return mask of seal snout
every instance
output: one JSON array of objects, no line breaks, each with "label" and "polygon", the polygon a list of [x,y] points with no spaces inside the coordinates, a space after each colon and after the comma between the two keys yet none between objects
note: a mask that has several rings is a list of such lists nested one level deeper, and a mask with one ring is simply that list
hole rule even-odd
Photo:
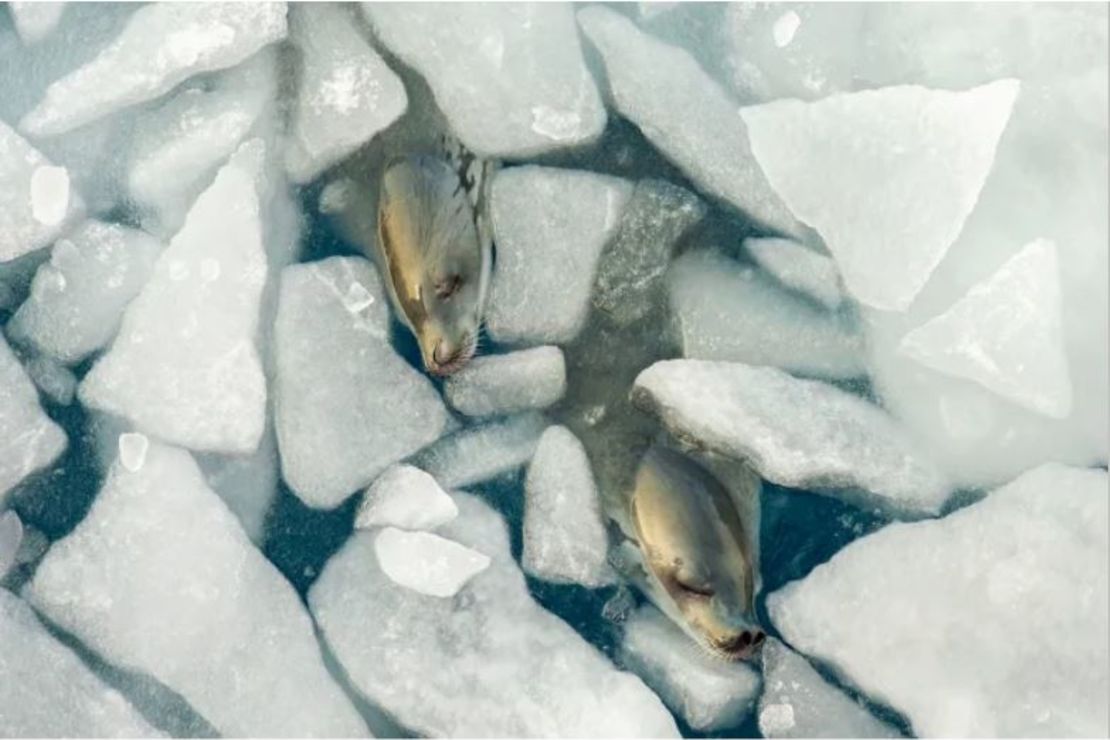
[{"label": "seal snout", "polygon": [[441,339],[434,346],[431,353],[431,361],[428,365],[428,371],[437,376],[445,376],[453,374],[464,366],[473,355],[474,351],[474,344],[470,341],[464,341],[453,347],[447,340]]},{"label": "seal snout", "polygon": [[713,647],[721,653],[734,659],[745,659],[751,656],[762,644],[765,640],[765,634],[760,628],[743,629],[738,633],[715,642]]}]

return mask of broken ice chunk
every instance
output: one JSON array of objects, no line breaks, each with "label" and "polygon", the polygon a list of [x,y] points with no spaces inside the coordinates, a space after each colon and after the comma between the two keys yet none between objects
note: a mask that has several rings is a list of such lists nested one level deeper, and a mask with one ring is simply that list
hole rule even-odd
[{"label": "broken ice chunk", "polygon": [[811,298],[830,310],[837,310],[843,301],[839,272],[833,259],[791,240],[770,238],[750,238],[743,241],[743,248],[757,263],[783,285]]},{"label": "broken ice chunk", "polygon": [[746,717],[753,707],[759,687],[759,675],[743,662],[726,662],[701,651],[684,632],[654,607],[644,605],[626,623],[620,658],[634,671],[679,715],[694,729],[703,732],[735,727]]},{"label": "broken ice chunk", "polygon": [[164,245],[144,232],[119,225],[89,220],[55,245],[49,262],[40,267],[35,277],[30,297],[20,307],[9,326],[10,335],[15,339],[29,342],[43,352],[69,364],[77,363],[91,353],[107,345],[116,333],[126,306],[140,291],[150,277]]},{"label": "broken ice chunk", "polygon": [[383,43],[407,64],[415,68],[428,81],[437,102],[461,142],[477,154],[517,159],[587,142],[597,139],[606,124],[605,108],[583,60],[572,6],[557,3],[481,4],[424,3],[415,4],[364,3],[361,8]]},{"label": "broken ice chunk", "polygon": [[929,460],[916,451],[910,438],[879,407],[822,382],[796,379],[778,370],[732,363],[691,360],[670,360],[657,362],[638,376],[631,396],[638,406],[657,415],[670,431],[681,438],[694,439],[711,451],[748,462],[766,479],[782,486],[822,491],[864,505],[878,505],[896,514],[936,514],[950,495],[950,484]]},{"label": "broken ice chunk", "polygon": [[383,526],[390,526],[408,530],[432,530],[454,519],[458,513],[456,505],[430,474],[409,465],[397,465],[388,469],[378,477],[364,495],[355,519],[355,527],[361,529]]},{"label": "broken ice chunk", "polygon": [[222,734],[232,736],[363,736],[367,730],[357,712],[326,671],[308,614],[292,587],[249,541],[233,515],[204,481],[193,459],[184,451],[150,441],[144,465],[135,472],[115,464],[87,516],[70,535],[54,544],[25,590],[32,604],[111,664],[150,674],[181,696]]},{"label": "broken ice chunk", "polygon": [[[337,257],[313,263],[291,266],[282,271],[278,312],[275,325],[276,381],[275,418],[283,475],[295,493],[310,506],[332,508],[375,478],[389,466],[440,437],[449,415],[430,381],[396,354],[388,342],[389,310],[377,272],[366,259]],[[375,298],[356,311],[350,310],[352,285]]]},{"label": "broken ice chunk", "polygon": [[420,735],[473,737],[496,736],[545,737],[678,736],[672,717],[637,677],[616,670],[608,660],[565,623],[537,605],[512,557],[504,520],[477,498],[464,494],[454,494],[460,516],[439,530],[443,536],[489,555],[490,566],[452,598],[429,597],[398,585],[383,573],[375,552],[375,532],[355,531],[342,550],[331,559],[309,593],[309,604],[326,640],[356,689],[406,727]]},{"label": "broken ice chunk", "polygon": [[500,171],[492,182],[491,216],[499,258],[492,279],[486,318],[491,335],[501,341],[518,343],[537,342],[562,343],[574,339],[586,320],[600,252],[618,228],[621,213],[633,189],[628,181],[588,172],[525,165]]},{"label": "broken ice chunk", "polygon": [[77,380],[73,372],[50,357],[37,354],[26,363],[25,369],[35,385],[45,396],[55,403],[65,406],[72,402],[76,391]]},{"label": "broken ice chunk", "polygon": [[145,462],[146,455],[149,448],[149,439],[141,433],[125,433],[119,436],[118,444],[119,452],[118,458],[122,466],[129,472],[137,472],[141,470]]},{"label": "broken ice chunk", "polygon": [[290,7],[290,36],[302,59],[292,135],[286,150],[286,168],[294,182],[303,183],[309,181],[359,147],[398,118],[407,108],[407,96],[401,81],[362,37],[347,5],[305,4]]},{"label": "broken ice chunk", "polygon": [[773,638],[769,638],[763,647],[761,654],[763,669],[763,690],[759,704],[759,725],[761,734],[767,738],[894,738],[902,736],[896,729],[872,716],[865,708],[825,681],[807,661]]},{"label": "broken ice chunk", "polygon": [[[198,450],[246,453],[257,448],[265,423],[266,386],[256,345],[260,300],[267,273],[259,199],[263,173],[264,144],[258,138],[243,144],[191,209],[184,226],[157,260],[152,278],[126,309],[119,333],[110,349],[84,378],[78,393],[85,405],[129,418],[140,431]],[[217,276],[204,267],[209,259],[223,267]]]},{"label": "broken ice chunk", "polygon": [[523,466],[531,459],[539,439],[548,423],[540,413],[532,411],[463,429],[443,438],[415,455],[409,462],[434,476],[440,485],[449,488],[459,488],[485,481]]},{"label": "broken ice chunk", "polygon": [[0,583],[2,583],[9,571],[16,563],[18,554],[23,537],[23,527],[20,519],[13,509],[0,514]]},{"label": "broken ice chunk", "polygon": [[24,44],[30,46],[38,43],[50,34],[57,25],[65,9],[66,3],[62,2],[43,1],[39,2],[18,2],[12,1],[7,4],[17,31]]},{"label": "broken ice chunk", "polygon": [[484,571],[490,565],[490,558],[482,553],[431,533],[418,531],[409,532],[387,526],[376,535],[374,544],[375,554],[382,571],[394,583],[424,595],[446,598],[454,596],[470,579]]},{"label": "broken ice chunk", "polygon": [[211,453],[199,456],[197,461],[203,472],[207,485],[218,493],[239,520],[250,540],[260,547],[264,543],[266,519],[274,498],[277,493],[280,474],[276,435],[269,419],[257,450],[249,455],[223,455]]},{"label": "broken ice chunk", "polygon": [[[996,146],[1009,118],[1020,85],[1016,80],[1003,80],[970,90],[954,92],[906,86],[830,96],[814,103],[786,100],[741,109],[755,156],[772,186],[796,215],[820,233],[836,260],[848,291],[860,302],[879,309],[901,310],[909,306],[957,236],[977,199],[994,159]],[[816,178],[814,166],[825,174]]]},{"label": "broken ice chunk", "polygon": [[282,2],[256,4],[220,3],[154,4],[135,11],[118,37],[91,61],[52,83],[38,105],[22,119],[20,129],[35,137],[53,136],[73,129],[132,105],[157,98],[193,75],[234,66],[268,44],[286,36],[286,5]]},{"label": "broken ice chunk", "polygon": [[62,222],[66,215],[69,207],[70,189],[69,175],[64,167],[50,166],[38,166],[32,173],[30,184],[30,196],[32,216],[37,221],[46,226],[56,226]]},{"label": "broken ice chunk", "polygon": [[851,378],[865,375],[863,336],[849,317],[826,313],[808,302],[777,287],[756,270],[710,250],[689,251],[673,263],[667,277],[673,319],[683,356],[694,359],[741,361],[749,364],[776,366],[802,375],[831,378]]},{"label": "broken ice chunk", "polygon": [[592,589],[614,582],[614,575],[607,561],[608,537],[597,488],[584,446],[565,426],[550,426],[542,435],[528,469],[525,485],[522,567],[530,575],[553,582],[579,584]]},{"label": "broken ice chunk", "polygon": [[445,396],[453,408],[469,416],[484,416],[544,408],[558,401],[564,394],[566,387],[565,361],[561,349],[553,346],[543,346],[500,355],[492,355],[476,358],[460,371],[448,378],[444,388]]},{"label": "broken ice chunk", "polygon": [[612,9],[592,5],[577,12],[580,25],[603,59],[615,107],[642,130],[645,136],[707,193],[722,198],[769,228],[793,235],[799,233],[799,225],[778,194],[772,189],[752,153],[745,124],[737,112],[737,106],[685,50],[664,43],[638,30],[633,22]]},{"label": "broken ice chunk", "polygon": [[[891,525],[852,543],[802,579],[768,597],[770,616],[785,638],[800,650],[828,662],[863,691],[904,713],[919,736],[1101,736],[1107,734],[1110,681],[1107,625],[1110,594],[1107,590],[1108,523],[1107,472],[1051,464],[1035,469],[970,506],[939,520]],[[1047,651],[1045,636],[1060,636]],[[878,625],[879,629],[860,629],[860,625]]]}]

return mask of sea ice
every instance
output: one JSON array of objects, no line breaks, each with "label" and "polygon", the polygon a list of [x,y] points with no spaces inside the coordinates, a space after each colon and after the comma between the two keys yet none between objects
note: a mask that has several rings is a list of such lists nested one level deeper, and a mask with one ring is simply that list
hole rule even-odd
[{"label": "sea ice", "polygon": [[374,479],[391,464],[411,454],[441,436],[449,415],[430,381],[401,358],[389,344],[389,306],[376,270],[366,259],[337,257],[313,263],[288,266],[282,273],[275,336],[277,375],[275,385],[276,425],[283,476],[295,493],[310,506],[332,508]]},{"label": "sea ice", "polygon": [[394,583],[423,595],[445,598],[453,597],[471,579],[490,566],[490,558],[482,553],[432,533],[419,531],[413,532],[387,527],[376,535],[374,543],[375,554],[382,572]]},{"label": "sea ice", "polygon": [[79,387],[79,398],[87,406],[126,417],[145,433],[198,450],[248,454],[257,448],[265,423],[266,385],[255,341],[258,329],[259,307],[267,270],[260,215],[264,145],[258,138],[244,143],[190,210],[186,222],[155,263],[153,276],[126,309],[119,332],[109,351],[96,362]]},{"label": "sea ice", "polygon": [[365,493],[356,515],[355,528],[362,529],[384,526],[390,526],[408,530],[432,530],[453,520],[458,514],[457,506],[431,475],[415,467],[401,464],[389,468],[378,477]]},{"label": "sea ice", "polygon": [[14,509],[0,513],[0,583],[2,583],[10,570],[16,563],[18,554],[23,537],[23,527],[20,519]]},{"label": "sea ice", "polygon": [[295,112],[285,158],[286,168],[295,183],[308,182],[358,148],[401,116],[407,107],[407,96],[402,82],[363,38],[350,8],[340,4],[295,4],[290,9],[290,38],[300,54],[301,63]]},{"label": "sea ice", "polygon": [[519,343],[564,343],[574,338],[585,323],[601,250],[617,230],[621,215],[633,189],[628,181],[594,173],[526,165],[500,171],[493,180],[490,208],[494,234],[498,249],[496,269],[493,274],[486,320],[491,335],[500,341]]},{"label": "sea ice", "polygon": [[636,673],[693,729],[706,732],[733,727],[741,723],[753,708],[760,685],[759,674],[744,662],[726,662],[705,653],[677,626],[653,606],[643,606],[626,623],[620,655],[623,662]]},{"label": "sea ice", "polygon": [[1020,86],[1016,80],[1002,80],[970,90],[954,92],[906,86],[831,96],[812,103],[788,99],[742,109],[753,152],[771,184],[799,219],[818,230],[838,263],[847,290],[860,302],[879,309],[902,310],[910,305],[961,230],[978,197],[993,162],[997,144],[1008,120]]},{"label": "sea ice", "polygon": [[130,106],[157,98],[193,75],[234,66],[265,46],[286,36],[286,5],[282,2],[257,4],[217,3],[157,4],[143,7],[132,15],[120,35],[91,61],[52,83],[37,106],[21,120],[20,129],[35,137],[47,137],[66,132]]},{"label": "sea ice", "polygon": [[839,273],[834,260],[792,240],[771,238],[750,238],[743,241],[743,248],[759,266],[769,273],[781,284],[812,299],[832,311],[838,310],[844,300]]},{"label": "sea ice", "polygon": [[561,349],[553,346],[544,346],[503,354],[478,357],[472,360],[460,371],[451,376],[444,385],[445,397],[452,407],[467,416],[483,416],[546,408],[562,398],[566,388],[565,362]]},{"label": "sea ice", "polygon": [[116,334],[126,306],[142,289],[150,278],[164,245],[147,233],[120,225],[88,220],[54,244],[49,260],[37,270],[29,298],[19,308],[8,327],[9,335],[15,340],[30,343],[42,352],[69,364],[74,364],[108,344]]},{"label": "sea ice", "polygon": [[459,488],[485,481],[524,466],[532,457],[541,434],[548,424],[543,415],[535,411],[529,411],[456,431],[421,451],[410,460],[413,465],[427,471],[445,488]]},{"label": "sea ice", "polygon": [[714,251],[698,250],[688,252],[673,263],[667,277],[673,319],[683,357],[695,359],[738,361],[750,364],[776,366],[802,375],[831,378],[850,378],[865,375],[864,337],[848,316],[827,313],[806,300],[783,290],[750,266],[745,266]]},{"label": "sea ice", "polygon": [[76,393],[77,379],[73,372],[53,358],[43,355],[35,355],[26,362],[25,369],[32,381],[42,394],[56,404],[65,406],[71,404]]},{"label": "sea ice", "polygon": [[1103,470],[1080,469],[1051,464],[1030,471],[976,503],[939,520],[892,525],[848,545],[826,563],[768,598],[768,610],[784,638],[803,652],[831,663],[839,672],[865,692],[903,712],[920,736],[1100,736],[1108,734],[1108,594],[1107,585],[1108,536],[1107,473]]},{"label": "sea ice", "polygon": [[364,3],[362,9],[382,42],[407,64],[415,68],[425,78],[457,137],[471,150],[482,156],[518,158],[590,142],[598,137],[606,124],[605,108],[583,60],[571,5],[558,3],[482,4],[429,3],[415,5]]},{"label": "sea ice", "polygon": [[521,561],[524,571],[537,578],[560,583],[576,583],[593,589],[614,582],[614,575],[608,563],[608,535],[597,488],[586,452],[581,442],[564,426],[549,426],[540,438],[525,478],[525,508],[523,526],[523,549]]},{"label": "sea ice", "polygon": [[266,519],[278,489],[280,474],[277,442],[272,422],[269,418],[257,450],[248,455],[226,455],[211,453],[198,455],[197,460],[208,486],[218,493],[238,519],[251,541],[261,548],[264,541]]},{"label": "sea ice", "polygon": [[65,9],[66,3],[49,1],[37,2],[13,2],[7,4],[17,31],[24,44],[31,46],[41,41],[51,33],[57,25]]},{"label": "sea ice", "polygon": [[791,235],[799,234],[799,224],[778,195],[771,187],[752,153],[745,124],[738,114],[738,105],[712,80],[686,50],[666,44],[638,30],[633,22],[614,10],[596,5],[578,11],[579,24],[602,57],[616,109],[640,128],[646,137],[706,192],[724,199],[767,227]]},{"label": "sea ice", "polygon": [[394,584],[382,571],[375,553],[375,532],[357,532],[329,562],[309,593],[309,605],[326,639],[356,688],[412,732],[429,736],[678,736],[672,719],[657,698],[635,676],[619,671],[563,622],[538,606],[529,594],[524,578],[512,559],[504,520],[478,499],[463,493],[454,495],[461,515],[440,530],[440,534],[490,557],[492,563],[451,598],[428,596]]},{"label": "sea ice", "polygon": [[936,514],[950,495],[951,485],[929,460],[917,453],[910,439],[884,411],[864,400],[820,381],[798,380],[776,369],[732,363],[691,360],[671,360],[657,362],[639,375],[632,392],[634,403],[658,416],[670,431],[681,438],[696,440],[708,449],[736,459],[747,460],[763,478],[783,486],[829,492],[864,505],[879,505],[897,514]]},{"label": "sea ice", "polygon": [[177,693],[221,733],[231,736],[363,736],[367,727],[324,666],[311,621],[294,589],[251,543],[226,505],[207,487],[195,462],[185,451],[151,441],[143,465],[133,472],[120,463],[113,466],[88,515],[71,534],[53,545],[25,591],[30,601],[54,622],[116,666],[149,674]]}]

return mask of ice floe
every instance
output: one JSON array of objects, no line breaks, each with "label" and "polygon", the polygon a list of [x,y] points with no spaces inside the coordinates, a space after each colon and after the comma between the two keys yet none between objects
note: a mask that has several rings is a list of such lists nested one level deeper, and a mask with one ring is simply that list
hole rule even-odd
[{"label": "ice floe", "polygon": [[566,373],[563,352],[556,346],[543,346],[499,355],[490,355],[473,359],[460,371],[449,377],[444,386],[445,397],[453,408],[469,416],[484,416],[517,412],[529,409],[540,409],[550,406],[563,396],[566,386]]}]

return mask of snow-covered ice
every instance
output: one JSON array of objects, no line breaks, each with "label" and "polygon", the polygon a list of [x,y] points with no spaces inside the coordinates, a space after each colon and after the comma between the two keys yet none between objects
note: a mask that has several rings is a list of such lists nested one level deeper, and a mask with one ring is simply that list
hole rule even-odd
[{"label": "snow-covered ice", "polygon": [[517,412],[529,409],[540,409],[550,406],[563,396],[566,386],[565,362],[561,349],[553,346],[544,346],[498,355],[481,356],[472,360],[460,371],[449,377],[444,386],[444,394],[450,405],[458,411],[469,416],[484,416]]},{"label": "snow-covered ice", "polygon": [[741,110],[755,156],[771,184],[798,218],[818,231],[836,259],[848,291],[860,302],[879,309],[900,310],[908,307],[959,234],[983,187],[1021,85],[1015,80],[1002,80],[970,90],[956,92],[905,86],[831,96],[812,103],[786,99]]},{"label": "snow-covered ice", "polygon": [[839,273],[834,260],[792,240],[771,238],[750,238],[743,241],[744,249],[755,262],[783,285],[814,300],[830,310],[838,310],[844,299]]},{"label": "snow-covered ice", "polygon": [[411,463],[433,475],[439,484],[447,488],[459,488],[488,480],[524,466],[532,457],[539,439],[548,423],[540,412],[529,411],[480,424],[456,431],[421,451],[411,459]]},{"label": "snow-covered ice", "polygon": [[424,471],[409,465],[392,466],[381,474],[366,491],[355,518],[355,527],[361,529],[385,526],[390,526],[408,530],[432,530],[453,520],[459,512],[452,498],[443,490],[432,476]]},{"label": "snow-covered ice", "polygon": [[759,675],[747,663],[723,661],[704,652],[676,625],[653,606],[642,606],[626,622],[620,650],[621,660],[641,677],[694,730],[705,732],[733,727],[741,723],[753,708],[760,685]]},{"label": "snow-covered ice", "polygon": [[471,579],[490,566],[490,558],[482,553],[432,533],[420,531],[415,532],[386,527],[375,535],[374,548],[379,566],[384,574],[396,584],[423,595],[445,598],[453,597]]},{"label": "snow-covered ice", "polygon": [[897,514],[937,514],[951,492],[950,484],[933,463],[917,452],[912,440],[881,408],[823,382],[797,379],[775,368],[695,360],[669,360],[656,363],[638,375],[632,392],[634,403],[658,416],[666,427],[681,438],[692,438],[711,450],[737,459],[748,460],[763,478],[780,485],[829,493],[861,504],[881,506]]},{"label": "snow-covered ice", "polygon": [[40,42],[52,32],[60,20],[65,9],[66,3],[53,1],[31,2],[13,2],[7,4],[17,31],[24,44],[29,46]]},{"label": "snow-covered ice", "polygon": [[976,503],[939,520],[889,526],[846,547],[826,563],[768,598],[768,611],[783,637],[802,652],[828,662],[861,690],[905,713],[920,736],[1103,736],[1110,730],[1106,697],[1110,691],[1107,564],[1109,558],[1107,472],[1050,464],[1030,471]]},{"label": "snow-covered ice", "polygon": [[634,676],[621,672],[563,622],[538,606],[529,594],[523,577],[512,558],[504,521],[483,502],[466,494],[455,494],[460,516],[439,530],[440,534],[490,557],[492,563],[452,598],[429,597],[395,584],[382,572],[375,555],[375,532],[357,532],[329,562],[309,594],[309,604],[327,642],[358,690],[413,732],[430,736],[678,736],[672,718],[656,697]]},{"label": "snow-covered ice", "polygon": [[248,455],[226,455],[210,453],[197,456],[197,461],[203,472],[207,485],[218,493],[238,519],[251,541],[261,547],[265,537],[266,519],[277,492],[280,475],[280,466],[276,435],[270,419],[256,451]]},{"label": "snow-covered ice", "polygon": [[491,336],[500,341],[516,343],[563,343],[572,340],[582,328],[587,315],[601,250],[616,232],[622,212],[632,192],[632,185],[625,180],[589,172],[530,166],[501,170],[493,180],[490,209],[497,250],[497,264],[492,279],[486,319]]},{"label": "snow-covered ice", "polygon": [[73,400],[76,392],[77,380],[73,372],[53,358],[45,355],[35,355],[26,362],[25,369],[34,384],[44,396],[53,402],[64,406],[69,405]]},{"label": "snow-covered ice", "polygon": [[415,4],[366,3],[361,6],[378,37],[396,55],[424,76],[453,130],[463,144],[479,155],[517,158],[587,143],[597,138],[606,125],[605,110],[593,80],[583,61],[572,5],[559,3],[435,3]]},{"label": "snow-covered ice", "polygon": [[598,491],[585,449],[575,435],[563,426],[550,426],[542,435],[529,465],[525,483],[522,566],[528,574],[545,580],[562,583],[576,583],[593,589],[614,582],[614,575],[608,563],[608,536]]},{"label": "snow-covered ice", "polygon": [[113,466],[88,515],[71,534],[53,545],[26,590],[29,601],[49,618],[112,664],[151,675],[176,692],[220,732],[230,736],[362,736],[367,732],[363,721],[324,666],[311,621],[293,588],[250,542],[232,513],[206,483],[188,452],[151,441],[142,466],[133,472],[119,464]]}]

